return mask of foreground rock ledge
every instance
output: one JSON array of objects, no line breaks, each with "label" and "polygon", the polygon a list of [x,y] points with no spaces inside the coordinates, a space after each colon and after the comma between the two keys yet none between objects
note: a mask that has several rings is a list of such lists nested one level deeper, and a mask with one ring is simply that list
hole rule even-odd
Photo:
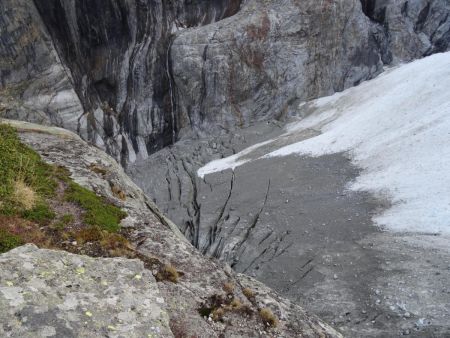
[{"label": "foreground rock ledge", "polygon": [[0,337],[96,337],[102,336],[115,337],[145,337],[154,335],[171,336],[168,315],[164,308],[164,302],[156,282],[150,271],[146,270],[142,262],[122,258],[106,259],[96,259],[85,256],[79,256],[62,251],[42,250],[33,245],[25,245],[0,256],[0,305],[2,310],[0,314]]},{"label": "foreground rock ledge", "polygon": [[[111,337],[258,337],[342,337],[339,333],[300,307],[281,297],[269,288],[247,276],[235,273],[227,266],[201,255],[181,234],[175,225],[162,214],[153,203],[131,180],[114,160],[103,152],[87,144],[74,134],[62,129],[14,121],[4,121],[16,127],[22,140],[36,150],[47,162],[64,166],[69,169],[76,182],[111,200],[125,210],[129,216],[122,221],[122,226],[129,229],[129,237],[141,257],[173,265],[181,274],[178,283],[166,282],[156,283],[150,270],[144,269],[142,263],[137,260],[93,258],[54,251],[40,250],[33,246],[22,247],[0,256],[0,297],[1,315],[0,336],[15,337],[42,336],[67,337],[96,337],[100,335]],[[249,318],[239,313],[227,313],[222,323],[203,318],[198,311],[204,302],[215,295],[226,295],[222,288],[226,282],[234,285],[234,296],[254,312]],[[269,308],[280,319],[276,328],[267,328],[257,313],[260,308]],[[125,200],[118,199],[111,190],[111,186],[120,187],[126,194]],[[251,303],[243,294],[243,288],[250,288],[256,294]],[[93,164],[105,168],[105,174],[99,174],[91,170]]]}]

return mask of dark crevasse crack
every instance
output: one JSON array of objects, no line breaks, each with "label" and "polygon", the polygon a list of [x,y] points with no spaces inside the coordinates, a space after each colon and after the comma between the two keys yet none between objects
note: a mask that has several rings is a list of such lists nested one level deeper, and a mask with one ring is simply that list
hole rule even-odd
[{"label": "dark crevasse crack", "polygon": [[200,228],[201,206],[198,200],[198,193],[197,178],[196,173],[191,171],[188,167],[185,159],[181,159],[182,166],[185,172],[190,180],[192,191],[192,205],[194,212],[192,219],[192,225],[194,232],[193,241],[191,241],[196,248],[199,248],[200,234]]},{"label": "dark crevasse crack", "polygon": [[172,136],[172,143],[176,143],[177,137],[176,106],[175,83],[173,75],[173,71],[171,55],[171,50],[172,46],[175,36],[169,36],[169,41],[167,49],[166,60],[166,69],[169,86],[170,108],[170,121]]},{"label": "dark crevasse crack", "polygon": [[262,205],[260,209],[246,230],[243,237],[234,247],[232,251],[234,251],[237,253],[235,257],[234,261],[231,265],[231,268],[235,266],[239,260],[239,256],[243,254],[246,248],[242,246],[248,239],[252,231],[256,226],[265,207],[267,202],[270,190],[271,181],[269,180],[264,200]]},{"label": "dark crevasse crack", "polygon": [[[216,237],[221,230],[220,224],[224,216],[225,211],[230,201],[233,190],[235,178],[235,174],[233,170],[232,176],[230,182],[230,188],[226,199],[220,211],[217,219],[214,223],[210,229],[209,240],[209,247],[205,248],[203,251],[204,255],[208,250],[208,249],[212,247],[216,240]],[[219,243],[216,248],[215,253],[220,252],[218,249],[222,240],[222,238],[221,238]]]}]

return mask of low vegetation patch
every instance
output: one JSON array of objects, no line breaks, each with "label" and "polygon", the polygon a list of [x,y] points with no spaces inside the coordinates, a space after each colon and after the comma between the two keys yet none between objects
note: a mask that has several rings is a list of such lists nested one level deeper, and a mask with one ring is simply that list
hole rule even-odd
[{"label": "low vegetation patch", "polygon": [[[211,320],[216,321],[223,321],[227,315],[237,315],[246,317],[252,316],[254,312],[249,305],[245,304],[238,298],[233,296],[233,291],[230,291],[230,288],[226,288],[226,295],[220,294],[216,294],[208,298],[201,306],[198,310],[199,314],[203,317],[211,318]],[[226,284],[231,284],[234,291],[234,285],[231,283],[224,283],[224,289]]]},{"label": "low vegetation patch", "polygon": [[227,294],[233,294],[235,287],[233,283],[229,282],[225,283],[224,282],[223,289]]},{"label": "low vegetation patch", "polygon": [[260,308],[259,314],[262,320],[265,324],[266,325],[272,327],[276,327],[278,324],[278,319],[269,308],[262,308],[261,310]]},{"label": "low vegetation patch", "polygon": [[120,221],[126,217],[126,213],[116,206],[108,203],[91,191],[73,182],[69,182],[69,186],[66,192],[66,200],[76,203],[85,210],[84,221],[91,226],[97,226],[100,228],[109,232],[117,232],[120,228]]},{"label": "low vegetation patch", "polygon": [[22,211],[31,209],[38,203],[45,204],[45,199],[54,196],[56,187],[56,183],[52,176],[52,170],[51,166],[42,161],[39,155],[30,148],[21,143],[14,128],[6,125],[0,125],[0,212],[3,214],[15,214]]},{"label": "low vegetation patch", "polygon": [[[26,243],[34,243],[40,247],[66,250],[75,253],[88,254],[92,256],[134,256],[133,249],[125,237],[120,232],[120,221],[127,216],[125,212],[102,197],[74,182],[70,177],[70,173],[67,169],[46,164],[36,152],[21,142],[14,128],[0,123],[0,254]],[[69,205],[70,213],[65,212],[61,205]]]},{"label": "low vegetation patch", "polygon": [[254,300],[255,296],[255,295],[254,291],[249,288],[244,288],[242,291],[245,297],[251,301]]},{"label": "low vegetation patch", "polygon": [[5,230],[0,228],[0,253],[3,253],[11,250],[18,246],[22,245],[23,243],[20,237],[12,234],[9,232]]},{"label": "low vegetation patch", "polygon": [[179,279],[179,273],[176,269],[176,268],[169,264],[168,264],[161,267],[155,277],[157,281],[162,281],[166,280],[170,281],[174,283],[177,283]]}]

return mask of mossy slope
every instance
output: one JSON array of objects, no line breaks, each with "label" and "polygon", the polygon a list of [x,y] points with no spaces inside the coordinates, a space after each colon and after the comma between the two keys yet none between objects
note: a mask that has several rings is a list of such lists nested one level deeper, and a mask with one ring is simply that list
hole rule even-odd
[{"label": "mossy slope", "polygon": [[[102,197],[74,182],[70,177],[70,173],[64,168],[52,166],[44,162],[36,152],[21,142],[15,129],[7,125],[0,124],[0,215],[5,216],[4,220],[15,220],[0,224],[0,253],[6,252],[18,246],[30,241],[43,246],[60,247],[61,242],[78,238],[88,230],[104,234],[98,242],[100,248],[105,241],[105,238],[116,239],[122,235],[109,236],[110,233],[117,233],[120,229],[120,221],[126,217],[126,213]],[[78,215],[65,214],[59,215],[57,210],[52,210],[49,202],[54,201],[61,197],[57,194],[58,185],[63,187],[63,199],[79,206],[82,211],[83,226],[75,231],[66,231],[65,225],[69,224]],[[15,197],[15,185],[17,181],[23,182],[36,196],[36,203],[30,208],[25,208]],[[52,237],[44,243],[40,241],[33,241],[33,236],[23,236],[25,226],[36,229],[36,238]],[[126,247],[125,239],[119,238],[118,243],[122,243],[121,247]],[[108,244],[108,248],[114,245]]]}]

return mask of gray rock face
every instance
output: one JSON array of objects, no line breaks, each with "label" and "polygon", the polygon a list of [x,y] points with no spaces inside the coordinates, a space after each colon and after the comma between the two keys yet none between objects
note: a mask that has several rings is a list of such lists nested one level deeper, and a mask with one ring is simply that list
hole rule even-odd
[{"label": "gray rock face", "polygon": [[330,2],[277,0],[273,1],[248,1],[241,11],[233,17],[211,25],[182,32],[177,35],[172,47],[173,73],[177,95],[177,114],[180,118],[179,128],[195,129],[231,129],[235,126],[246,126],[255,121],[271,118],[281,118],[289,114],[291,105],[296,102],[331,94],[357,84],[380,73],[383,67],[378,49],[370,33],[371,22],[362,12],[360,4],[357,0]]},{"label": "gray rock face", "polygon": [[[85,278],[85,294],[97,296],[98,292],[111,292],[101,286],[101,279],[91,279],[97,275],[113,279],[117,276],[117,284],[111,282],[108,286],[116,288],[123,284],[124,289],[111,289],[127,300],[130,292],[145,284],[149,294],[142,296],[137,292],[133,301],[143,302],[150,307],[156,304],[166,311],[171,332],[177,337],[250,337],[261,336],[284,337],[342,337],[339,333],[313,315],[309,315],[299,306],[281,297],[271,289],[252,278],[233,272],[229,266],[204,256],[187,241],[172,222],[165,217],[145,194],[129,178],[115,160],[100,150],[87,144],[74,134],[63,129],[13,121],[7,121],[16,127],[22,140],[41,154],[47,162],[63,166],[70,170],[73,179],[83,186],[112,201],[126,211],[129,216],[120,224],[125,228],[139,258],[143,260],[148,270],[142,271],[142,265],[134,261],[93,259],[68,255],[85,263],[85,270],[75,270],[80,266],[67,264],[67,268],[49,259],[41,265],[46,272],[55,264],[62,269],[60,280],[65,281],[64,270],[75,288],[79,278]],[[224,322],[215,322],[202,316],[199,311],[205,303],[213,297],[228,297],[223,289],[225,282],[235,285],[233,296],[250,309],[251,315],[240,311],[231,311],[225,314]],[[166,337],[165,318],[160,323],[148,322],[142,323],[138,314],[133,315],[140,307],[134,310],[129,308],[124,318],[137,325],[137,336],[145,338],[149,335]],[[174,266],[180,275],[178,283],[166,281],[158,282],[156,286],[150,274],[156,269],[151,263],[156,261]],[[28,280],[15,282],[25,275],[30,277],[33,273],[18,265],[15,280],[10,280],[0,272],[0,303],[2,310],[14,306],[3,302],[1,291],[5,282],[11,281],[21,288],[27,287]],[[97,334],[106,320],[101,315],[110,309],[100,310],[94,309],[81,309],[87,321],[99,318],[94,327],[88,325],[87,329]],[[258,314],[258,309],[269,307],[279,319],[277,328],[268,328]],[[42,304],[53,303],[58,294],[49,289],[46,295],[39,298]],[[121,200],[112,193],[111,183],[126,193],[126,200]],[[141,335],[138,323],[145,328],[160,327],[160,335],[154,330]],[[256,295],[251,301],[244,296],[243,291],[248,286]],[[29,331],[34,332],[41,327],[41,322],[28,322]],[[104,169],[106,174],[100,174],[91,170],[93,164]],[[8,310],[2,325],[14,319]],[[20,257],[13,252],[7,259],[15,258],[17,265]],[[59,257],[57,253],[42,251],[49,257]],[[114,315],[123,311],[118,307],[109,319],[115,319]],[[35,277],[53,280],[53,275]],[[108,298],[99,303],[109,305]],[[118,266],[114,269],[109,266],[115,262]],[[135,303],[130,301],[123,306],[131,306]],[[72,309],[61,316],[70,316]],[[68,284],[60,283],[58,287],[64,288]],[[160,290],[161,300],[157,294],[156,287]],[[85,311],[91,311],[92,317],[86,315]],[[131,328],[129,333],[123,336],[129,336],[135,328]],[[150,319],[159,313],[155,310]],[[95,268],[103,263],[104,268]],[[35,257],[42,255],[40,250]],[[41,266],[40,260],[35,264]],[[142,278],[136,277],[138,273]]]},{"label": "gray rock face", "polygon": [[173,337],[163,299],[156,282],[150,271],[146,270],[142,262],[118,258],[112,259],[96,259],[84,256],[79,256],[60,251],[42,250],[33,245],[27,245],[11,251],[0,256],[0,305],[2,310],[0,314],[0,336],[5,337],[95,337],[103,336],[114,337]]},{"label": "gray rock face", "polygon": [[75,87],[85,109],[83,118],[88,126],[87,135],[82,135],[118,158],[122,158],[124,163],[135,160],[137,155],[145,158],[147,154],[173,142],[176,137],[176,116],[172,113],[174,102],[172,98],[169,55],[172,36],[177,30],[187,27],[207,24],[231,15],[239,9],[240,0],[227,0],[205,1],[193,3],[189,1],[120,1],[116,0],[100,1],[36,0],[36,5],[55,42],[55,47],[71,71]]},{"label": "gray rock face", "polygon": [[24,120],[46,124],[54,124],[75,131],[79,130],[78,119],[83,113],[83,108],[72,84],[70,73],[64,66],[57,54],[52,41],[36,9],[31,1],[23,0],[4,0],[0,4],[0,114],[6,117],[13,117]]},{"label": "gray rock face", "polygon": [[383,64],[408,60],[448,49],[450,37],[449,0],[381,1],[302,1],[292,0],[258,1],[254,0],[174,1],[126,0],[90,1],[52,0],[18,1],[6,0],[1,3],[0,83],[6,116],[62,126],[71,129],[122,161],[124,166],[148,155],[186,135],[210,133],[219,130],[229,130],[269,118],[280,119],[289,114],[292,106],[301,101],[331,94],[370,78],[381,72]]},{"label": "gray rock face", "polygon": [[408,0],[410,1],[397,0],[393,1],[381,0],[361,0],[363,10],[366,15],[381,28],[380,32],[383,31],[385,37],[381,39],[380,34],[377,35],[378,41],[385,40],[382,44],[385,45],[383,53],[387,62],[393,57],[397,61],[407,61],[440,52],[448,50],[450,42],[450,20],[449,16],[450,6],[450,1],[446,0],[442,1]]}]

